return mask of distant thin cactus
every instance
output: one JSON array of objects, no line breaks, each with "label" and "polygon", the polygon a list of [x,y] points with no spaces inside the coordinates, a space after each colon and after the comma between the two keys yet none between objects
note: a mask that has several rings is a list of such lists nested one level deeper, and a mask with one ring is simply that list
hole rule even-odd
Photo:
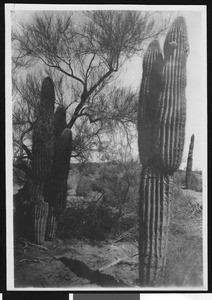
[{"label": "distant thin cactus", "polygon": [[191,179],[192,171],[193,157],[194,141],[195,138],[194,133],[191,137],[191,139],[189,149],[187,161],[186,176],[186,189],[189,189],[191,186]]}]

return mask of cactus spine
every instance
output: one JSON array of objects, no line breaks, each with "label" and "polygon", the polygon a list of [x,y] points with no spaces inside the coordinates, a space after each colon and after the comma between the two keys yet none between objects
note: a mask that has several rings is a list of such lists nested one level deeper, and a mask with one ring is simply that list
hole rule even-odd
[{"label": "cactus spine", "polygon": [[191,139],[189,149],[187,161],[186,178],[186,188],[188,189],[190,188],[191,176],[192,172],[193,156],[194,142],[194,138],[195,140],[194,133],[191,137]]},{"label": "cactus spine", "polygon": [[150,44],[144,57],[143,66],[143,73],[141,86],[140,99],[138,114],[138,140],[140,160],[143,167],[141,175],[140,197],[139,210],[139,281],[141,286],[153,286],[162,284],[166,258],[170,212],[170,206],[172,197],[173,183],[173,174],[178,168],[181,162],[182,155],[184,144],[186,113],[186,101],[185,97],[186,79],[186,62],[188,51],[188,41],[185,21],[183,17],[176,18],[168,32],[164,44],[164,60],[159,47],[159,43],[155,41]]},{"label": "cactus spine", "polygon": [[32,199],[31,199],[34,204],[32,208],[32,233],[34,242],[39,244],[44,242],[49,207],[48,203],[44,201],[44,194],[45,186],[51,173],[51,167],[54,149],[53,146],[53,141],[54,133],[53,129],[54,101],[55,99],[53,81],[48,77],[43,80],[41,91],[41,96],[38,114],[34,127],[33,134],[32,143],[33,141],[32,150],[33,159],[32,164],[33,181],[32,194]]}]

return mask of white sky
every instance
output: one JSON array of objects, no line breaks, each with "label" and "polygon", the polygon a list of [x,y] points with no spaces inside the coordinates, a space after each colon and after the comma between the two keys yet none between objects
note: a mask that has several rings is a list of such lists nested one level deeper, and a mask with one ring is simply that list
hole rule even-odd
[{"label": "white sky", "polygon": [[[185,168],[191,135],[195,133],[195,138],[193,162],[193,169],[203,169],[206,165],[206,151],[207,127],[206,123],[207,113],[206,74],[206,26],[204,29],[206,22],[203,7],[199,6],[194,7],[192,6],[182,7],[170,6],[160,6],[162,10],[177,10],[175,15],[179,14],[184,15],[187,24],[190,48],[187,64],[187,86],[186,90],[187,100],[187,111],[186,134],[186,138],[182,163],[181,168]],[[136,56],[124,67],[121,76],[123,82],[136,88],[140,86],[142,75],[142,58],[137,56]],[[19,10],[17,14],[13,14],[13,21],[17,18],[25,22],[30,20],[32,11],[20,10],[21,6],[14,5],[14,8]],[[138,153],[137,140],[133,144],[133,146],[135,157]],[[77,7],[69,6],[69,9],[82,9],[79,5]],[[149,6],[144,9],[148,9],[156,10],[155,6]],[[44,9],[43,5],[35,6],[37,11],[37,9]],[[161,47],[163,47],[163,40],[160,39]],[[32,10],[34,6],[30,5],[28,9]],[[123,9],[119,6],[116,6],[116,9]],[[27,5],[23,5],[23,9],[26,9]],[[98,8],[103,10],[103,5]],[[91,7],[87,7],[86,9],[91,9]],[[135,9],[134,5],[131,9]]]}]

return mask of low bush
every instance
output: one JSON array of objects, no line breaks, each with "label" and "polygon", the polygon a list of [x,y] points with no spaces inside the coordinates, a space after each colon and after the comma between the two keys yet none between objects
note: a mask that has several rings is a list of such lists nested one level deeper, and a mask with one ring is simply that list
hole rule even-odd
[{"label": "low bush", "polygon": [[77,185],[76,191],[76,195],[78,196],[82,196],[85,197],[89,195],[89,194],[92,190],[92,186],[95,179],[91,176],[85,176],[83,174],[79,181]]},{"label": "low bush", "polygon": [[[194,171],[191,173],[190,188],[190,189],[196,191],[201,192],[202,190],[202,171]],[[174,183],[176,187],[181,188],[185,188],[185,184],[186,172],[187,171],[179,170],[178,171],[174,173]]]},{"label": "low bush", "polygon": [[190,185],[190,189],[195,191],[202,192],[202,176],[198,173],[194,171],[193,171],[191,175]]},{"label": "low bush", "polygon": [[103,203],[90,202],[83,206],[81,205],[79,206],[75,205],[70,207],[66,209],[63,215],[60,219],[59,225],[58,236],[63,238],[78,237],[83,237],[88,238],[92,240],[104,240],[111,231],[113,225],[116,218],[117,212]]},{"label": "low bush", "polygon": [[182,170],[178,170],[178,171],[174,173],[173,177],[175,186],[179,187],[177,188],[182,188],[185,184],[185,175],[186,175],[185,171]]}]

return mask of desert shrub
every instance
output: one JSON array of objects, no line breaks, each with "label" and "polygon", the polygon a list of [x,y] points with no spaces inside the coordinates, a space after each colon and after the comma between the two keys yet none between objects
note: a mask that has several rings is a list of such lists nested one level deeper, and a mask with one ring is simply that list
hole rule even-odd
[{"label": "desert shrub", "polygon": [[122,231],[126,231],[133,227],[134,226],[138,223],[138,215],[134,212],[130,212],[132,213],[125,213],[121,219],[120,222],[121,227]]},{"label": "desert shrub", "polygon": [[106,163],[102,164],[98,172],[98,177],[93,183],[92,189],[99,192],[104,193],[104,198],[105,202],[112,206],[119,207],[120,204],[124,205],[128,203],[132,204],[132,201],[137,202],[137,198],[139,186],[139,180],[140,166],[136,162],[130,161],[126,163],[121,163],[112,161],[114,162]]},{"label": "desert shrub", "polygon": [[79,196],[83,196],[85,197],[89,195],[89,194],[92,190],[93,181],[96,180],[90,175],[91,176],[86,176],[83,174],[80,179],[77,185],[76,191],[76,195]]},{"label": "desert shrub", "polygon": [[22,235],[25,236],[29,235],[29,227],[31,216],[30,212],[31,212],[30,192],[32,187],[31,186],[31,181],[28,181],[22,188],[18,190],[17,195],[16,193],[13,197],[14,215],[14,233],[18,235]]},{"label": "desert shrub", "polygon": [[63,215],[60,219],[59,226],[59,237],[65,238],[74,237],[83,237],[88,238],[92,240],[104,240],[109,233],[110,233],[114,223],[116,216],[116,212],[109,207],[102,203],[91,202],[83,206],[79,206],[75,205],[70,207],[66,209]]},{"label": "desert shrub", "polygon": [[190,189],[193,190],[200,192],[202,192],[202,176],[198,173],[194,171],[193,171],[191,175],[190,184]]},{"label": "desert shrub", "polygon": [[197,174],[198,174],[202,176],[202,170],[198,169],[196,169],[193,171]]},{"label": "desert shrub", "polygon": [[105,191],[105,186],[103,181],[102,183],[102,180],[98,178],[99,179],[94,180],[92,183],[92,191],[100,193],[104,193]]},{"label": "desert shrub", "polygon": [[[80,173],[81,173],[85,176],[87,176],[94,175],[98,169],[100,164],[99,163],[83,162],[78,164],[77,163],[77,168]],[[73,166],[73,165],[74,164],[70,165]]]},{"label": "desert shrub", "polygon": [[189,195],[184,195],[182,190],[175,188],[174,189],[173,194],[172,213],[172,218],[179,221],[186,221],[192,218],[198,218],[201,216],[199,215],[201,212],[201,208],[197,203],[193,197]]},{"label": "desert shrub", "polygon": [[[85,171],[80,165],[80,179],[77,186],[76,195],[85,198],[85,202],[90,197],[97,192],[100,196],[102,194],[101,202],[102,202],[101,206],[90,206],[85,210],[85,208],[74,207],[75,212],[75,216],[71,216],[70,224],[75,217],[78,225],[78,220],[84,219],[86,226],[83,225],[84,231],[82,233],[82,226],[79,233],[88,236],[90,231],[93,231],[95,236],[99,239],[102,234],[102,239],[105,231],[114,235],[119,234],[123,231],[125,231],[134,226],[137,221],[137,215],[139,196],[140,172],[140,164],[132,160],[125,162],[112,161],[105,163],[95,164],[94,167],[92,163],[89,167],[92,167],[92,172],[89,174],[88,165],[85,165]],[[89,218],[85,221],[83,215],[89,214],[89,207],[91,208],[91,212]],[[103,234],[96,232],[103,230]],[[97,213],[99,217],[95,217]],[[69,226],[73,227],[73,224]]]},{"label": "desert shrub", "polygon": [[185,171],[181,170],[177,170],[179,171],[175,172],[173,178],[175,186],[179,187],[177,188],[183,188],[181,187],[185,185]]},{"label": "desert shrub", "polygon": [[[190,189],[193,190],[201,192],[202,190],[202,171],[200,170],[196,170],[191,173]],[[178,170],[178,171],[174,173],[174,184],[179,188],[181,188],[185,186],[185,180],[186,172],[182,170]]]}]

